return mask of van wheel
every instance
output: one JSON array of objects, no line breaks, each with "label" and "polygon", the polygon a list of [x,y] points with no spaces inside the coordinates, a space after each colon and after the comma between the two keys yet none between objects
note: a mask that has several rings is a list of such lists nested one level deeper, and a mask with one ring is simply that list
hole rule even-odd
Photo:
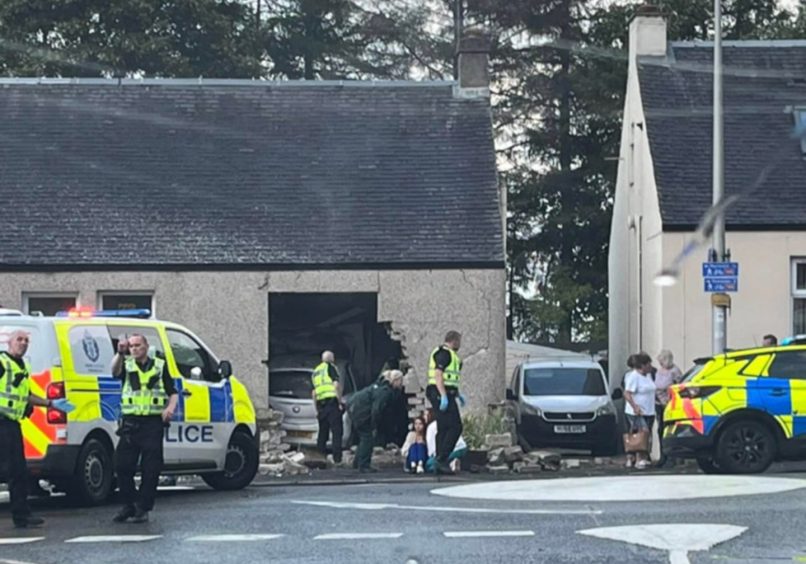
[{"label": "van wheel", "polygon": [[776,444],[775,437],[765,425],[753,420],[741,420],[730,424],[720,433],[716,447],[715,462],[722,471],[733,474],[763,473],[773,462],[776,452]]},{"label": "van wheel", "polygon": [[82,448],[79,454],[74,475],[65,488],[69,498],[81,505],[100,505],[106,501],[112,490],[113,476],[112,455],[108,447],[102,442],[96,439],[89,439]]},{"label": "van wheel", "polygon": [[210,474],[202,474],[202,479],[211,487],[218,490],[236,490],[243,489],[251,483],[257,473],[259,458],[258,448],[254,439],[244,432],[236,432],[231,437],[226,456],[224,471]]}]

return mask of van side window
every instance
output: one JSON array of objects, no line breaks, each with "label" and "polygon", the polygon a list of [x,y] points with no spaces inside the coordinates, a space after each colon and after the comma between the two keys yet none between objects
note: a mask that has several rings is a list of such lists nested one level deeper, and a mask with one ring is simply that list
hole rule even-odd
[{"label": "van side window", "polygon": [[787,351],[776,353],[768,371],[769,377],[774,378],[800,380],[806,380],[806,351]]},{"label": "van side window", "polygon": [[202,374],[201,380],[213,382],[218,382],[220,379],[217,373],[213,370],[210,356],[203,346],[187,334],[174,329],[167,329],[166,331],[171,348],[177,367],[184,378],[194,379],[190,371],[195,367],[201,368]]},{"label": "van side window", "polygon": [[112,358],[115,350],[111,343],[106,327],[99,325],[77,325],[70,328],[68,335],[72,360],[76,374],[87,375],[109,375]]},{"label": "van side window", "polygon": [[112,345],[112,350],[116,352],[119,337],[124,336],[129,337],[136,333],[144,336],[148,342],[149,348],[149,355],[156,358],[165,359],[165,353],[161,337],[156,329],[152,327],[135,326],[123,324],[108,324],[108,330]]}]

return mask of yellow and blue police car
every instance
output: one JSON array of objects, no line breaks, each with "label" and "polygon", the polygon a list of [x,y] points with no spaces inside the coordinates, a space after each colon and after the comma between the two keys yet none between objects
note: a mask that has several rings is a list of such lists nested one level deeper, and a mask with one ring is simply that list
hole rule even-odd
[{"label": "yellow and blue police car", "polygon": [[164,436],[164,474],[198,474],[213,488],[227,490],[245,488],[257,473],[259,451],[254,407],[245,386],[234,376],[229,362],[219,360],[197,336],[181,325],[150,318],[149,310],[96,311],[77,309],[50,317],[0,315],[0,350],[4,350],[11,332],[20,329],[30,333],[30,346],[26,358],[31,364],[31,390],[50,399],[67,398],[76,408],[68,415],[51,408],[45,411],[36,409],[22,423],[26,459],[32,476],[49,480],[55,487],[85,504],[102,503],[114,489],[113,452],[118,439],[116,433],[120,411],[121,383],[110,375],[111,363],[119,337],[140,333],[148,340],[151,354],[164,359],[180,393],[177,411]]},{"label": "yellow and blue police car", "polygon": [[703,471],[709,473],[763,473],[775,460],[806,460],[806,344],[794,344],[763,348],[745,349],[698,360],[685,376],[683,382],[670,388],[670,401],[664,413],[664,450],[671,456],[695,458]]}]

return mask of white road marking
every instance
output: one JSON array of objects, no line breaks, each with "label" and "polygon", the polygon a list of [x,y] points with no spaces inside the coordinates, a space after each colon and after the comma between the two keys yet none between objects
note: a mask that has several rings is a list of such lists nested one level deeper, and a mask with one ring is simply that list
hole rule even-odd
[{"label": "white road marking", "polygon": [[533,536],[536,534],[532,531],[455,531],[449,532],[447,531],[443,533],[446,538],[472,538],[476,537],[480,538],[485,537],[518,537]]},{"label": "white road marking", "polygon": [[214,534],[210,535],[201,535],[188,538],[185,541],[200,542],[237,542],[252,541],[271,540],[283,537],[283,534]]},{"label": "white road marking", "polygon": [[402,537],[404,533],[329,533],[327,534],[321,534],[314,537],[314,540],[359,540],[382,539],[394,539]]},{"label": "white road marking", "polygon": [[33,564],[35,563],[24,561],[14,560],[8,559],[0,559],[0,564]]},{"label": "white road marking", "polygon": [[641,476],[628,476],[568,478],[556,479],[504,481],[471,484],[434,489],[431,493],[448,497],[493,500],[518,501],[583,501],[587,502],[624,501],[627,491],[631,500],[651,501],[711,498],[778,493],[806,488],[806,480],[758,476],[702,475],[663,475]]},{"label": "white road marking", "polygon": [[10,545],[17,544],[25,544],[39,541],[44,540],[45,537],[13,537],[11,538],[0,538],[0,544]]},{"label": "white road marking", "polygon": [[157,539],[162,537],[162,535],[99,535],[95,536],[83,536],[65,540],[66,543],[87,543],[120,542],[143,542]]},{"label": "white road marking", "polygon": [[192,486],[183,486],[176,485],[172,486],[159,486],[157,491],[189,491],[197,489]]},{"label": "white road marking", "polygon": [[293,500],[290,503],[344,509],[375,510],[385,510],[394,509],[422,511],[468,513],[497,514],[519,514],[542,515],[600,515],[604,511],[591,509],[499,509],[464,507],[430,506],[415,506],[392,504],[355,503],[343,502],[315,501]]},{"label": "white road marking", "polygon": [[670,551],[670,564],[689,564],[688,551],[706,551],[716,545],[737,537],[745,532],[747,528],[733,525],[705,524],[690,524],[670,523],[668,524],[640,524],[627,526],[590,529],[577,531],[578,534],[604,539],[615,540],[662,550]]},{"label": "white road marking", "polygon": [[6,491],[2,491],[1,493],[0,491],[0,502],[8,502],[10,498],[9,495],[10,494]]}]

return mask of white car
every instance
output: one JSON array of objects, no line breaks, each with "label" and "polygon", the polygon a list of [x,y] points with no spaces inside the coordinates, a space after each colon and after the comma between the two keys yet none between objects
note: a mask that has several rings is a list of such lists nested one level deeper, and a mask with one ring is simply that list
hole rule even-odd
[{"label": "white car", "polygon": [[[315,406],[311,396],[313,368],[301,367],[272,367],[269,372],[269,408],[283,413],[282,429],[286,431],[285,443],[297,446],[316,446],[318,429]],[[352,374],[346,365],[338,366],[344,400],[355,390]],[[345,449],[349,446],[351,437],[351,422],[346,410],[343,416],[343,435],[342,444]]]}]

